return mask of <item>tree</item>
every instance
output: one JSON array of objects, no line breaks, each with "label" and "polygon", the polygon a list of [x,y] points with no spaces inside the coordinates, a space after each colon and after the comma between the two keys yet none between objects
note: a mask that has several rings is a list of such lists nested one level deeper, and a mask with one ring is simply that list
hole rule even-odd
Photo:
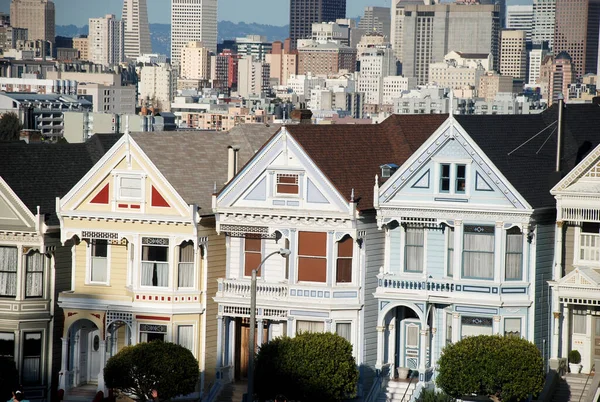
[{"label": "tree", "polygon": [[438,362],[439,366],[437,378],[437,385],[447,394],[456,398],[473,394],[490,396],[505,401],[519,401],[527,399],[531,395],[535,396],[541,392],[544,384],[544,372],[542,355],[533,343],[521,338],[513,337],[487,336],[483,335],[466,338],[445,348]]},{"label": "tree", "polygon": [[129,346],[124,348],[114,356],[109,359],[104,370],[104,379],[107,387],[129,395],[135,400],[144,401],[151,399],[151,393],[153,389],[157,390],[161,401],[168,400],[180,395],[187,395],[195,391],[200,374],[198,362],[187,348],[171,343],[165,343],[161,341],[155,341],[148,343],[140,343],[134,346]]},{"label": "tree", "polygon": [[302,333],[293,338],[284,337],[276,339],[262,346],[257,354],[255,369],[255,390],[261,400],[272,399],[279,394],[285,395],[289,400],[333,402],[353,398],[356,393],[358,378],[358,370],[352,354],[352,345],[345,339],[335,334],[329,333]]},{"label": "tree", "polygon": [[0,116],[0,141],[15,141],[20,139],[20,132],[22,128],[19,118],[16,113],[11,112],[5,113]]},{"label": "tree", "polygon": [[4,401],[9,400],[12,396],[12,391],[16,390],[18,385],[18,373],[15,362],[12,358],[0,357],[0,401]]}]

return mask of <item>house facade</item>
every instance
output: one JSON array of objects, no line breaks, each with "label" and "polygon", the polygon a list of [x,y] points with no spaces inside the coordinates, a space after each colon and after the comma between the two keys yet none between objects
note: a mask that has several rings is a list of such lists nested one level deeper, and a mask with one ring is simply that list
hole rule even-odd
[{"label": "house facade", "polygon": [[[383,235],[378,229],[373,204],[373,177],[379,172],[386,150],[402,162],[410,156],[412,146],[423,141],[444,121],[444,116],[408,116],[376,125],[360,125],[339,127],[302,125],[283,127],[214,199],[218,232],[226,234],[227,254],[226,276],[220,279],[217,293],[219,338],[217,363],[224,383],[247,378],[251,272],[263,262],[258,273],[256,341],[258,345],[283,335],[292,337],[301,332],[333,332],[345,338],[353,345],[353,354],[361,371],[359,392],[366,391],[375,369],[375,314],[367,309],[374,304],[373,293],[376,286],[376,275],[382,263]],[[416,128],[411,139],[407,139],[400,127],[404,121]],[[286,259],[276,256],[264,259],[281,248],[289,249],[292,254]]]},{"label": "house facade", "polygon": [[107,360],[125,346],[155,340],[177,343],[189,349],[199,361],[201,380],[198,391],[204,390],[214,379],[216,340],[216,306],[207,295],[216,292],[216,278],[224,274],[224,241],[216,234],[210,204],[215,185],[227,182],[228,147],[232,143],[243,144],[244,152],[238,152],[239,162],[243,163],[256,150],[243,134],[205,132],[169,133],[151,133],[126,134],[89,172],[68,194],[57,201],[61,227],[61,241],[73,243],[73,271],[70,290],[59,294],[59,304],[64,311],[65,323],[62,337],[61,386],[68,394],[72,388],[88,384],[97,385],[97,390],[106,392],[103,376],[103,369]]}]

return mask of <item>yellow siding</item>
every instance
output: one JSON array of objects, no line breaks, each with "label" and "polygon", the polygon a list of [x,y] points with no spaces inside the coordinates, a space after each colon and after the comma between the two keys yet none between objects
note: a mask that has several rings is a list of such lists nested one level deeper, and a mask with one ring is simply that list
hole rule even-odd
[{"label": "yellow siding", "polygon": [[110,252],[111,256],[110,265],[110,286],[96,285],[86,285],[87,255],[87,242],[81,241],[76,249],[76,266],[75,289],[75,293],[93,295],[102,295],[127,296],[131,294],[126,290],[127,270],[127,250],[126,246],[120,245],[110,245]]}]

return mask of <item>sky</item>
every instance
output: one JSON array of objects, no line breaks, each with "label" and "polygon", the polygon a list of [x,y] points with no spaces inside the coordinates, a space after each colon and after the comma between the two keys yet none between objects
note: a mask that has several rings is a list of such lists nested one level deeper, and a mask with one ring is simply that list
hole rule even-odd
[{"label": "sky", "polygon": [[[243,21],[249,23],[253,22],[281,26],[288,24],[289,16],[289,0],[219,0],[218,19],[236,22]],[[56,8],[56,22],[59,26],[72,24],[82,26],[87,24],[89,18],[100,17],[106,14],[114,14],[120,17],[123,0],[54,0]],[[170,0],[147,0],[150,23],[170,23]],[[390,7],[391,0],[347,0],[347,17],[354,17],[362,15],[365,6],[379,6]],[[9,12],[10,0],[0,0],[0,12]],[[531,4],[531,0],[507,0],[507,4]]]}]

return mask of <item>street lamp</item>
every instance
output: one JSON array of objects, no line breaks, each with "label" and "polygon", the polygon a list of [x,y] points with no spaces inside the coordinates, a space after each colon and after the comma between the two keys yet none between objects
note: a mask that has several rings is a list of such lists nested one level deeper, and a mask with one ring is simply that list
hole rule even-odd
[{"label": "street lamp", "polygon": [[255,344],[256,313],[257,275],[258,272],[267,259],[274,255],[280,255],[286,259],[291,253],[290,249],[282,248],[277,251],[268,254],[260,263],[257,268],[252,270],[251,277],[251,300],[250,313],[249,346],[248,382],[246,402],[253,402],[254,383],[253,385],[254,377],[254,366]]}]

